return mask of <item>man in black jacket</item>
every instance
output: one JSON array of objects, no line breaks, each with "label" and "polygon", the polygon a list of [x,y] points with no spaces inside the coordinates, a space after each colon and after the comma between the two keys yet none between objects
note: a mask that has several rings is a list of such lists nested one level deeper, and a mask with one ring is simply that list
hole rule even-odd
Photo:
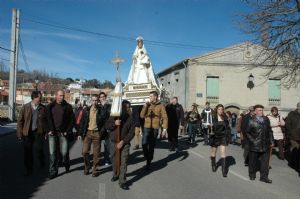
[{"label": "man in black jacket", "polygon": [[246,130],[246,134],[249,145],[249,174],[250,180],[255,180],[256,174],[256,164],[259,158],[261,159],[260,166],[260,181],[267,183],[273,183],[268,177],[269,171],[269,156],[270,148],[273,144],[273,134],[268,117],[263,115],[263,105],[255,105],[254,107],[255,115],[250,119]]},{"label": "man in black jacket", "polygon": [[[132,117],[132,111],[131,106],[129,101],[124,100],[122,103],[122,110],[121,117],[118,119],[111,117],[107,122],[105,126],[110,132],[110,136],[111,144],[110,149],[112,162],[113,174],[111,181],[115,181],[119,180],[119,184],[122,189],[127,190],[129,189],[126,183],[126,178],[127,164],[129,155],[130,147],[130,142],[134,136],[135,128],[135,123]],[[120,140],[121,141],[117,142],[118,125],[120,129]],[[120,161],[117,161],[117,150],[120,150]],[[119,164],[120,171],[119,176],[117,170],[118,164]]]},{"label": "man in black jacket", "polygon": [[171,101],[171,103],[166,106],[166,110],[168,118],[168,131],[167,129],[168,135],[168,140],[170,144],[169,149],[169,151],[174,151],[178,152],[179,151],[178,146],[178,132],[179,126],[182,130],[183,129],[184,123],[184,113],[182,105],[178,103],[178,99],[177,97],[173,97]]},{"label": "man in black jacket", "polygon": [[243,154],[244,160],[244,165],[247,166],[248,166],[249,162],[249,146],[246,134],[246,132],[245,132],[249,123],[250,119],[255,115],[254,111],[254,107],[252,106],[249,107],[249,112],[245,115],[242,117],[241,126],[241,143],[244,150]]},{"label": "man in black jacket", "polygon": [[[99,105],[101,119],[102,123],[101,125],[103,126],[108,119],[109,119],[111,108],[111,104],[109,104],[107,100],[106,101],[107,96],[104,92],[100,92],[99,97],[99,101],[98,105]],[[105,141],[104,142],[104,159],[105,165],[110,165],[110,149],[109,151],[110,146],[110,142],[108,133],[106,129],[104,128],[102,128],[102,131],[101,140]]]},{"label": "man in black jacket", "polygon": [[93,95],[92,97],[91,106],[87,108],[83,115],[81,122],[80,134],[79,138],[80,140],[82,136],[83,138],[83,146],[82,153],[84,161],[85,168],[84,170],[84,174],[87,175],[89,174],[90,165],[89,154],[91,146],[92,143],[93,145],[93,161],[92,176],[95,177],[97,176],[97,166],[99,165],[100,161],[100,152],[101,146],[100,141],[101,143],[102,129],[104,124],[99,105],[98,104],[98,95]]},{"label": "man in black jacket", "polygon": [[295,168],[299,175],[300,177],[300,102],[298,102],[297,105],[297,109],[293,111],[290,112],[287,117],[286,122],[287,135],[290,145],[289,144],[290,150],[290,154],[289,165],[294,168]]},{"label": "man in black jacket", "polygon": [[49,141],[50,162],[49,169],[49,178],[51,179],[57,176],[58,172],[58,158],[57,149],[59,147],[62,158],[63,163],[67,172],[69,172],[70,165],[69,164],[69,154],[68,141],[67,139],[72,132],[72,129],[74,125],[75,117],[73,111],[72,106],[64,100],[64,91],[59,89],[56,93],[56,100],[47,106],[47,126]]}]

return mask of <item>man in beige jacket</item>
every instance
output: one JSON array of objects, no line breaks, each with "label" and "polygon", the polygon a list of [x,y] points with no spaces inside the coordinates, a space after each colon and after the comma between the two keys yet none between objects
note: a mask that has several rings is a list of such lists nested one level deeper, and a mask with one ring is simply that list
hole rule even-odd
[{"label": "man in beige jacket", "polygon": [[146,160],[146,170],[150,170],[150,166],[151,162],[153,159],[154,150],[156,139],[160,127],[160,122],[162,119],[162,125],[163,129],[162,136],[166,135],[168,126],[168,119],[166,111],[164,106],[158,99],[158,94],[156,91],[152,91],[149,96],[150,102],[145,103],[140,114],[141,118],[145,119],[143,135],[142,140],[142,145],[144,156]]}]

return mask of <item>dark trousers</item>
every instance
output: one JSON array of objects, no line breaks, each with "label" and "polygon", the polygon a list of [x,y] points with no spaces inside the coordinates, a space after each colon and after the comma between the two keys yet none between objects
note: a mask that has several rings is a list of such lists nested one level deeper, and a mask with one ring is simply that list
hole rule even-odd
[{"label": "dark trousers", "polygon": [[244,160],[244,164],[247,164],[248,166],[249,162],[249,146],[248,141],[244,139],[242,142],[242,146],[244,150],[243,153]]},{"label": "dark trousers", "polygon": [[142,139],[142,145],[144,156],[147,161],[147,163],[149,163],[153,160],[154,152],[154,148],[156,143],[156,139],[158,134],[158,129],[148,128],[144,128]]},{"label": "dark trousers", "polygon": [[103,140],[104,142],[103,141],[104,145],[103,143],[104,148],[104,162],[106,163],[110,163],[110,140],[108,136]]},{"label": "dark trousers", "polygon": [[289,165],[296,170],[299,174],[300,176],[300,141],[290,140],[290,152]]},{"label": "dark trousers", "polygon": [[252,177],[256,177],[257,165],[259,158],[260,160],[260,178],[268,178],[269,170],[269,150],[265,151],[267,152],[257,152],[249,151],[249,167],[248,165],[249,171],[249,176]]},{"label": "dark trousers", "polygon": [[278,151],[278,156],[280,159],[284,159],[284,144],[282,139],[280,140],[275,140],[276,146],[278,147],[279,153]]},{"label": "dark trousers", "polygon": [[203,128],[204,143],[206,145],[210,144],[209,143],[209,137],[210,129],[208,128]]},{"label": "dark trousers", "polygon": [[194,143],[195,142],[195,138],[198,130],[198,124],[191,123],[187,124],[189,125],[189,130],[188,128],[189,136],[190,141]]},{"label": "dark trousers", "polygon": [[31,172],[33,171],[34,159],[33,151],[35,151],[39,160],[40,166],[43,167],[44,165],[44,152],[43,150],[44,140],[43,136],[38,134],[35,132],[29,132],[28,136],[23,137],[24,155],[24,165],[27,172]]},{"label": "dark trousers", "polygon": [[174,149],[178,147],[178,132],[179,126],[174,126],[176,127],[172,127],[167,130],[168,136],[168,140],[170,144],[169,149],[172,150],[176,150]]},{"label": "dark trousers", "polygon": [[[119,184],[123,184],[126,183],[126,176],[128,161],[129,154],[130,148],[130,144],[125,144],[120,150],[120,162],[119,160],[120,166],[120,172],[118,178],[119,176]],[[117,177],[117,143],[115,143],[111,142],[110,145],[111,158],[113,173],[113,177]]]}]

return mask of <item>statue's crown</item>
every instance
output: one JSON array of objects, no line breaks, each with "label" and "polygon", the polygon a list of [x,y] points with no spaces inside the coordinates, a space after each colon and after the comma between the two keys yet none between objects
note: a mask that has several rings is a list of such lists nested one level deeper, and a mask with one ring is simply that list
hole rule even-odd
[{"label": "statue's crown", "polygon": [[139,36],[136,38],[136,41],[141,41],[139,40],[143,41],[144,40],[143,37]]}]

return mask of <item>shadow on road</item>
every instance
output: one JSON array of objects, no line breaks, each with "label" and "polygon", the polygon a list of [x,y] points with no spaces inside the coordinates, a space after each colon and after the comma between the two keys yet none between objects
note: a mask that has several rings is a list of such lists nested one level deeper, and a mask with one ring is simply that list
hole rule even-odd
[{"label": "shadow on road", "polygon": [[[131,186],[136,182],[143,178],[144,177],[154,172],[162,169],[166,167],[167,167],[168,163],[173,161],[175,160],[182,161],[186,159],[189,155],[188,151],[186,151],[182,150],[182,151],[175,153],[175,152],[170,154],[166,157],[160,160],[151,163],[151,170],[145,170],[145,168],[143,167],[136,170],[132,172],[127,174],[127,178],[128,177],[134,176],[132,178],[127,181],[128,185]],[[156,147],[156,148],[161,149],[168,149],[169,144],[166,142],[164,142],[158,141]],[[142,158],[140,160],[144,161],[144,158]],[[139,153],[137,153],[133,155],[137,155]],[[135,161],[135,157],[134,159],[131,161]],[[132,164],[132,162],[129,162],[129,164]],[[154,155],[155,157],[155,152]]]},{"label": "shadow on road", "polygon": [[[46,183],[48,174],[48,161],[49,157],[48,148],[48,141],[45,142],[45,146],[46,165],[44,168],[40,168],[38,164],[37,158],[35,157],[33,174],[29,176],[24,176],[23,151],[23,147],[22,143],[18,143],[17,139],[15,134],[11,134],[0,138],[0,194],[0,199],[26,199],[31,198],[38,189]],[[70,148],[73,146],[74,142],[70,144]],[[61,174],[59,175],[64,175],[64,172]]]}]

